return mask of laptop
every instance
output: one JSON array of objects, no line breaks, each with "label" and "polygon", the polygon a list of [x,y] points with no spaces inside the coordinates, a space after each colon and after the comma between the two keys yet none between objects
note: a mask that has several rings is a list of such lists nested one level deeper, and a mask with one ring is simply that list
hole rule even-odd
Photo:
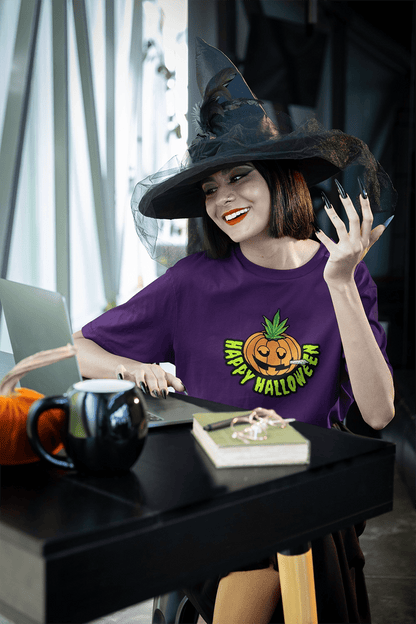
[{"label": "laptop", "polygon": [[[15,363],[40,351],[57,348],[73,342],[70,319],[65,298],[61,294],[0,278],[0,301],[3,308]],[[202,404],[208,403],[198,399],[169,392],[167,399],[159,399],[146,395],[145,400],[147,408],[149,428],[161,427],[178,424],[191,423],[195,412],[221,411],[220,404],[210,404],[206,408]],[[22,380],[23,386],[37,391],[47,396],[61,395],[66,392],[71,385],[82,380],[76,356],[29,372]]]}]

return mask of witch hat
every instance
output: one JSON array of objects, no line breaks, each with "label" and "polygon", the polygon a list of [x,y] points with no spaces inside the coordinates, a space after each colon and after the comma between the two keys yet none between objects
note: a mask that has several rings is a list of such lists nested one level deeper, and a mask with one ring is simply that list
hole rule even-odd
[{"label": "witch hat", "polygon": [[302,173],[309,187],[324,181],[353,164],[361,164],[364,170],[360,173],[367,188],[373,212],[393,209],[395,192],[388,176],[362,140],[337,130],[327,130],[314,119],[310,119],[291,131],[283,129],[293,127],[285,118],[283,124],[275,123],[268,117],[262,104],[251,91],[238,69],[221,51],[198,38],[196,57],[196,76],[203,100],[196,113],[198,134],[191,144],[183,160],[172,166],[168,166],[137,184],[132,199],[132,210],[139,235],[143,235],[142,216],[158,219],[167,219],[201,217],[205,212],[205,198],[200,186],[201,180],[226,167],[240,163],[262,160],[284,161]]}]

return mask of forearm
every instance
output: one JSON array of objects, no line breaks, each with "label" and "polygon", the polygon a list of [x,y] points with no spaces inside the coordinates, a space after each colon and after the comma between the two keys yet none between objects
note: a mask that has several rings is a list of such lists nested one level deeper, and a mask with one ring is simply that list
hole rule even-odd
[{"label": "forearm", "polygon": [[127,370],[133,365],[138,365],[134,360],[109,353],[91,340],[84,338],[80,330],[73,335],[74,343],[77,348],[77,357],[80,370],[83,377],[92,378],[112,378],[116,377],[116,369],[120,364],[124,365]]},{"label": "forearm", "polygon": [[116,370],[120,365],[124,367],[122,377],[133,381],[146,393],[167,398],[168,387],[172,387],[178,392],[187,392],[181,380],[174,375],[166,372],[163,368],[156,364],[145,363],[110,353],[91,340],[84,338],[82,332],[78,331],[73,336],[75,345],[78,349],[77,358],[82,376],[89,378],[116,378]]},{"label": "forearm", "polygon": [[337,320],[351,384],[354,397],[364,420],[375,429],[383,429],[394,416],[394,392],[393,383],[390,371],[375,338],[365,313],[355,281],[353,279],[342,285],[328,285]]}]

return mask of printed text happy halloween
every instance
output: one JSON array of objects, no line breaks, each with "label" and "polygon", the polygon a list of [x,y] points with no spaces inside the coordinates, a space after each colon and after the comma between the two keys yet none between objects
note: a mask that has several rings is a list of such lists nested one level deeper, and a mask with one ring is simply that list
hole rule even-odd
[{"label": "printed text happy halloween", "polygon": [[298,365],[292,373],[285,376],[272,379],[259,375],[252,371],[247,364],[243,356],[243,341],[226,339],[224,345],[224,354],[227,365],[234,367],[230,374],[241,376],[240,385],[243,385],[250,381],[253,381],[253,391],[257,393],[272,396],[284,396],[297,392],[298,388],[304,386],[310,377],[312,377],[319,360],[319,345],[302,345],[302,358],[308,362],[308,364]]}]

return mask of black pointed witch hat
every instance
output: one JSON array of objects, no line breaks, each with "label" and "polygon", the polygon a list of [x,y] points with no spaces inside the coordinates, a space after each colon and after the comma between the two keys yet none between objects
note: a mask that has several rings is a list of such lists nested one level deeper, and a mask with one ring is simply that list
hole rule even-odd
[{"label": "black pointed witch hat", "polygon": [[155,219],[166,219],[200,217],[205,213],[205,199],[200,186],[201,180],[227,166],[250,161],[263,160],[290,161],[291,166],[303,174],[309,187],[324,181],[353,164],[360,164],[364,169],[360,173],[364,180],[374,212],[392,211],[395,201],[395,192],[387,175],[363,141],[338,130],[327,130],[314,119],[310,119],[293,130],[293,124],[287,124],[287,115],[281,114],[275,123],[268,117],[262,104],[251,91],[238,69],[221,51],[198,38],[196,58],[197,83],[204,99],[196,111],[198,132],[182,161],[171,164],[137,184],[132,199],[132,208],[139,237],[143,232],[143,216]]}]

